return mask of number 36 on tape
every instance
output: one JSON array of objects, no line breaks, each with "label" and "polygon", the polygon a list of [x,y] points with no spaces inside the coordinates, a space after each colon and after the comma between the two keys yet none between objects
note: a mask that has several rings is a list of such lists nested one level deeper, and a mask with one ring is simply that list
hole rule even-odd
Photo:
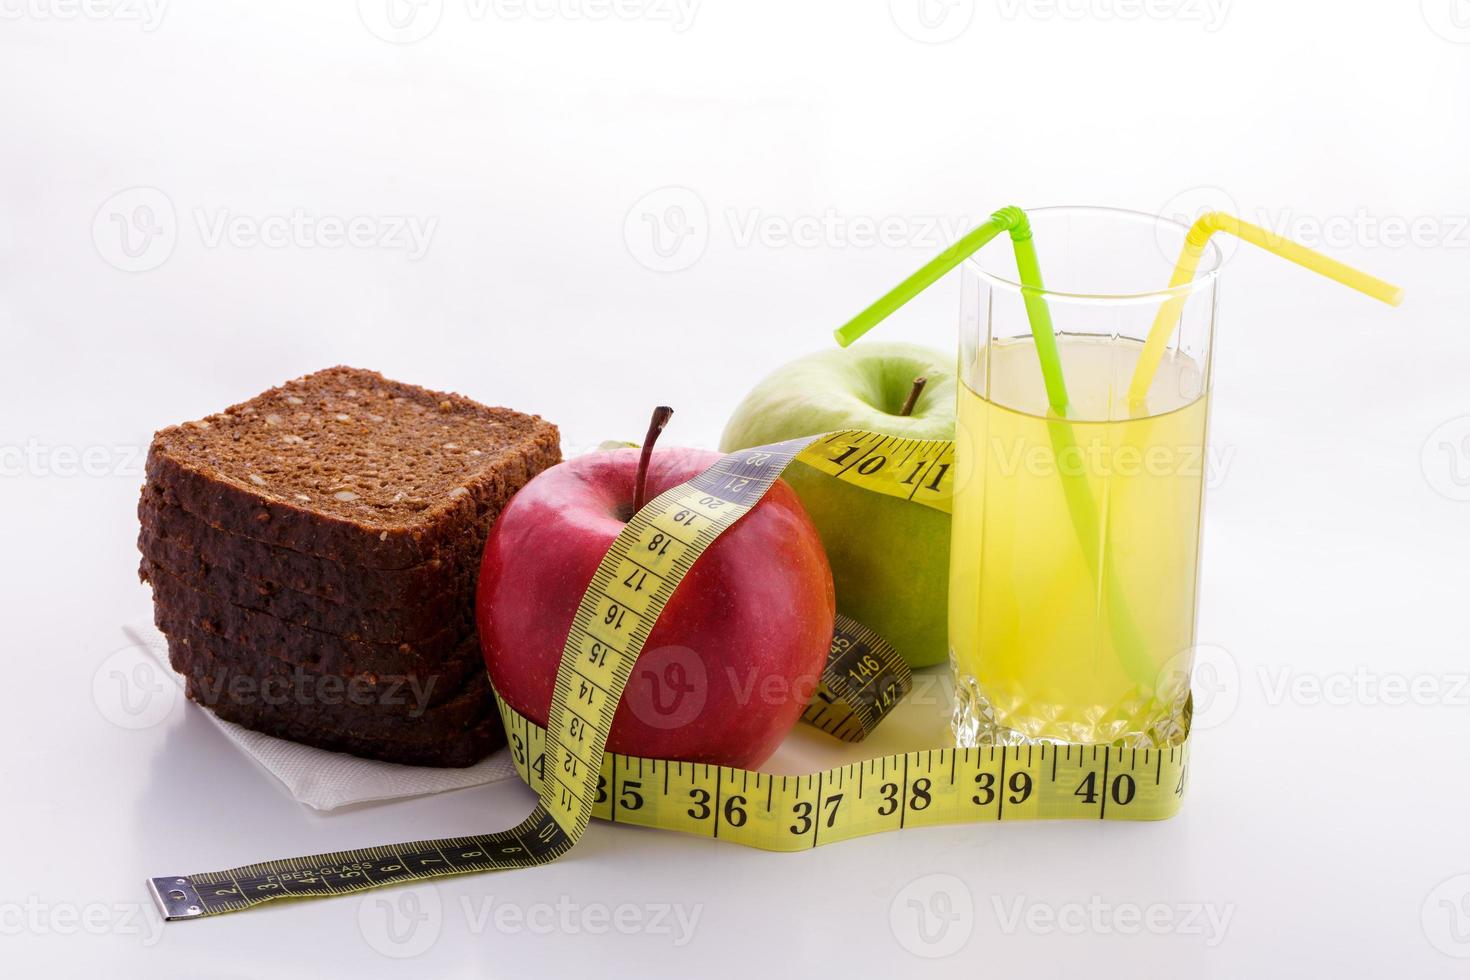
[{"label": "number 36 on tape", "polygon": [[[773,851],[801,850],[869,834],[951,823],[1043,819],[1159,820],[1176,812],[1186,785],[1188,744],[1152,749],[1054,744],[1028,746],[921,749],[800,776],[784,776],[702,764],[624,757],[604,751],[612,718],[654,622],[699,554],[761,499],[786,467],[797,461],[868,489],[948,512],[954,448],[950,442],[902,440],[861,431],[844,431],[744,450],[724,456],[702,474],[646,503],[614,540],[579,605],[562,655],[545,730],[497,698],[518,773],[539,794],[536,809],[515,828],[494,833],[353,850],[265,862],[224,871],[149,879],[149,888],[166,920],[210,917],[280,898],[325,897],[452,875],[538,866],[556,859],[577,844],[592,819],[692,833]],[[871,731],[910,688],[908,668],[879,636],[839,614],[829,661],[803,721],[854,742]],[[646,578],[636,602],[623,595],[624,570],[636,548]]]}]

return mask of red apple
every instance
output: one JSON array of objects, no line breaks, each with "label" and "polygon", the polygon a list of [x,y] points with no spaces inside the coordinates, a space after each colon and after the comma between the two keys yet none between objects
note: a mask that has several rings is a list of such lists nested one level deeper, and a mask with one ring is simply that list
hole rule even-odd
[{"label": "red apple", "polygon": [[[655,624],[614,718],[607,748],[628,755],[746,767],[764,762],[799,718],[811,696],[829,651],[836,606],[832,575],[816,529],[789,485],[779,481],[756,507],[731,527],[696,561]],[[632,512],[640,450],[623,449],[580,456],[541,473],[518,492],[494,523],[483,557],[477,592],[477,623],[490,676],[501,696],[521,714],[545,726],[556,674],[575,611],[599,563]],[[647,500],[708,469],[720,456],[703,450],[671,449],[653,453],[647,471]]]}]

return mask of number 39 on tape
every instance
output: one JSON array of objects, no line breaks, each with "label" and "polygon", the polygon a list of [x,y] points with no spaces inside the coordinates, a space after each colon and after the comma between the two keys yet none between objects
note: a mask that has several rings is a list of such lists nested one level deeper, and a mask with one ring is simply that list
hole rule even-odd
[{"label": "number 39 on tape", "polygon": [[[497,833],[370,848],[267,862],[219,872],[150,879],[150,889],[166,920],[200,918],[235,911],[279,898],[329,896],[458,874],[531,867],[554,860],[578,843],[591,819],[687,832],[768,850],[796,851],[870,834],[952,823],[1046,819],[1150,820],[1175,813],[1186,785],[1188,744],[1156,749],[1055,745],[918,750],[800,776],[783,776],[716,766],[618,756],[605,751],[612,718],[653,625],[698,555],[758,502],[786,467],[798,461],[868,489],[947,512],[954,446],[947,442],[901,440],[861,431],[844,431],[727,454],[697,477],[658,496],[635,514],[608,549],[579,605],[560,661],[545,729],[499,701],[519,775],[538,793],[539,805],[519,826]],[[909,688],[908,667],[882,638],[840,615],[828,664],[804,720],[840,738],[858,740],[870,731]]]}]

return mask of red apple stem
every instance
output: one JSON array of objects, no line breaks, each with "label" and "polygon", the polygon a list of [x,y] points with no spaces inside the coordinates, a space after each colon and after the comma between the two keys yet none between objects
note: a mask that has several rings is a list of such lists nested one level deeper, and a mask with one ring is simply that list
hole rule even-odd
[{"label": "red apple stem", "polygon": [[646,497],[646,483],[647,473],[654,445],[673,414],[673,408],[666,406],[659,406],[653,410],[651,421],[643,443],[636,475],[633,508],[635,514],[643,507]]},{"label": "red apple stem", "polygon": [[922,391],[927,383],[927,376],[918,376],[913,380],[911,389],[898,415],[905,417],[910,416]]}]

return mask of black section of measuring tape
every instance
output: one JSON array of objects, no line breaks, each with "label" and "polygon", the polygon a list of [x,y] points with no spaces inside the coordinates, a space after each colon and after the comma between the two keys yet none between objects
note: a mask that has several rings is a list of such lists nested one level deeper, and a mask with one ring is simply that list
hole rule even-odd
[{"label": "black section of measuring tape", "polygon": [[819,686],[801,720],[844,741],[857,742],[866,738],[911,689],[912,679],[908,665],[883,638],[857,621],[839,613],[836,618],[832,643]]},{"label": "black section of measuring tape", "polygon": [[817,437],[807,437],[735,452],[723,457],[689,482],[689,486],[729,502],[745,507],[753,507],[762,498],[781,471],[795,459]]},{"label": "black section of measuring tape", "polygon": [[[511,867],[529,867],[553,861],[572,846],[572,840],[544,808],[539,807],[528,822],[531,832],[518,831],[427,841],[273,861],[222,872],[149,880],[154,894],[168,918],[185,918],[221,914],[280,898],[341,895],[377,887]],[[866,735],[888,709],[882,705],[907,693],[912,681],[904,661],[879,636],[852,620],[839,615],[828,660],[814,704],[840,729],[832,734],[857,740]],[[872,675],[860,685],[849,677],[867,669]]]},{"label": "black section of measuring tape", "polygon": [[[557,858],[575,843],[542,806],[517,830],[484,835],[417,842],[273,861],[220,872],[150,879],[150,888],[165,919],[188,919],[237,911],[275,899],[342,895],[378,887],[470,873],[539,865]],[[828,659],[812,703],[802,719],[837,737],[860,741],[911,688],[911,675],[904,660],[880,636],[850,618],[838,614]],[[531,764],[523,737],[513,732],[513,759],[529,783],[545,768],[544,748],[538,766]]]},{"label": "black section of measuring tape", "polygon": [[272,861],[220,872],[150,879],[150,886],[167,919],[195,918],[237,911],[277,899],[345,895],[374,888],[461,874],[535,866],[554,860],[571,847],[573,842],[550,815],[540,806],[516,831],[417,842]]},{"label": "black section of measuring tape", "polygon": [[[803,777],[774,776],[706,765],[605,755],[613,713],[658,615],[700,554],[762,498],[786,467],[818,439],[862,438],[870,433],[842,432],[745,450],[723,457],[695,479],[661,494],[633,516],[603,558],[577,610],[557,674],[547,726],[544,730],[500,704],[507,727],[540,744],[540,769],[518,763],[522,777],[538,791],[540,804],[519,826],[497,833],[339,852],[254,864],[229,871],[150,879],[149,886],[166,919],[191,919],[233,912],[277,899],[333,896],[452,875],[531,867],[554,860],[575,846],[596,810],[615,822],[703,832],[701,813],[715,821],[707,832],[753,846],[783,851],[912,826],[981,819],[1097,818],[1156,819],[1172,814],[1183,791],[1187,744],[1155,756],[1130,754],[1127,765],[1155,773],[1151,787],[1129,772],[1109,781],[1110,750],[1078,746],[1054,747],[1049,782],[1028,770],[1046,760],[1046,749],[1014,756],[1015,769],[1008,767],[1009,750],[931,750],[886,757]],[[880,637],[844,619],[835,632],[824,689],[831,733],[853,739],[871,730],[907,689],[907,669]],[[609,788],[619,797],[634,786],[625,775],[632,768],[662,771],[666,795],[671,771],[696,782],[688,800],[648,796],[649,807],[613,808]],[[658,583],[652,593],[630,593],[616,572],[638,549]],[[784,810],[767,809],[763,824],[744,794],[765,781],[768,803],[780,796]],[[1057,751],[1069,762],[1075,749],[1081,783],[1073,790],[1056,781]],[[877,802],[869,810],[842,809],[866,798],[864,779],[876,779]],[[877,491],[908,497],[912,491],[890,485]],[[858,783],[850,800],[845,786],[854,777]],[[815,466],[832,463],[817,452]],[[876,480],[882,467],[861,477]]]}]

